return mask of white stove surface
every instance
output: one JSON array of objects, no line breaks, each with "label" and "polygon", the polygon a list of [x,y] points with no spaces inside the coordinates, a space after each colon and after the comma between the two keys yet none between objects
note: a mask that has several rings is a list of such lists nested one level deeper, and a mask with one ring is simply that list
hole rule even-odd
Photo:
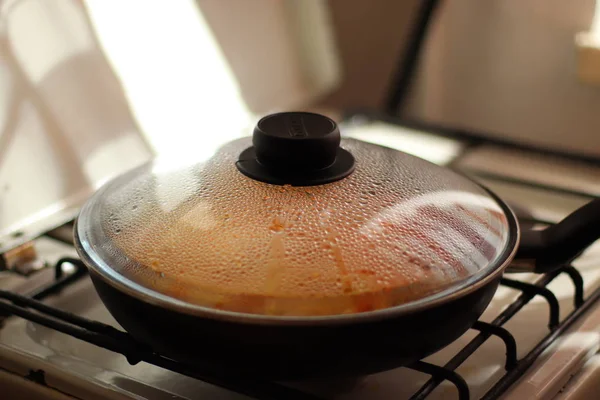
[{"label": "white stove surface", "polygon": [[[26,376],[30,370],[44,369],[47,385],[65,394],[82,399],[244,399],[248,397],[144,363],[130,366],[124,357],[20,318],[8,318],[0,332],[0,369],[17,376]],[[549,349],[528,372],[506,397],[512,399],[528,398],[578,400],[600,387],[600,363],[594,354],[600,345],[600,307],[594,307],[572,331]],[[425,383],[430,376],[404,368],[351,380],[289,384],[326,398],[343,400],[366,399],[407,399]],[[557,193],[487,179],[482,181],[506,200],[525,208],[538,218],[549,221],[557,221],[590,199],[584,197]],[[472,399],[480,398],[504,374],[505,350],[503,342],[493,336],[456,370],[469,384]],[[544,299],[535,298],[504,326],[516,337],[519,358],[523,356],[549,332],[548,325],[549,309]],[[87,277],[46,302],[61,309],[118,327],[97,296]],[[561,184],[560,173],[564,174],[565,187],[581,184],[575,189],[597,194],[597,188],[586,184],[600,176],[600,171],[573,165],[579,177],[577,182],[568,179],[570,165],[536,159],[537,181],[551,181],[555,184]],[[518,171],[519,157],[511,155],[510,168],[504,168],[501,152],[494,152],[494,148],[482,148],[464,157],[465,168],[489,172]],[[600,285],[600,242],[586,252],[575,264],[584,277],[586,297]],[[573,309],[573,287],[567,276],[560,276],[548,286],[560,301],[561,320]],[[501,286],[481,320],[490,322],[521,293]],[[441,366],[478,333],[471,329],[452,345],[424,360]],[[43,237],[38,244],[38,251],[52,262],[64,255],[74,255],[74,249]],[[444,382],[431,394],[430,399],[458,399],[454,384]],[[11,290],[31,281],[13,276],[0,276],[0,288]],[[521,274],[509,276],[514,279],[534,281],[537,276]],[[458,147],[446,145],[445,149],[455,152]],[[532,162],[525,156],[520,156],[524,164]],[[485,164],[491,158],[495,162]]]}]

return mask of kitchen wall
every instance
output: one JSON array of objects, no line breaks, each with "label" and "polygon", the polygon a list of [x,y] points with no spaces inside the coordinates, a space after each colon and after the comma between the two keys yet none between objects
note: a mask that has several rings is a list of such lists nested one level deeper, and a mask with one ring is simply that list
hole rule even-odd
[{"label": "kitchen wall", "polygon": [[312,106],[339,109],[358,107],[380,107],[386,94],[386,89],[406,40],[408,23],[413,16],[419,0],[284,0],[254,0],[250,2],[231,0],[195,0],[236,77],[241,94],[251,111],[260,114],[280,109],[301,108]]},{"label": "kitchen wall", "polygon": [[338,86],[340,77],[340,66],[335,36],[332,31],[331,17],[326,0],[258,0],[248,1],[226,0],[195,0],[220,49],[219,49],[235,76],[239,92],[249,111],[257,115],[287,109],[296,109],[311,104]]},{"label": "kitchen wall", "polygon": [[[577,56],[579,51],[577,38],[591,29],[598,2],[594,0],[567,2],[560,0],[510,0],[496,1],[459,0],[443,2],[430,29],[404,113],[411,118],[437,125],[445,126],[552,150],[600,158],[600,92],[598,87],[581,80],[578,72],[583,60]],[[600,54],[599,46],[588,49],[593,54]],[[595,62],[587,67],[597,69]]]},{"label": "kitchen wall", "polygon": [[408,30],[418,4],[419,0],[329,0],[330,12],[342,66],[342,77],[339,87],[321,100],[320,104],[325,107],[342,108],[366,107],[371,108],[381,107],[385,100],[387,88],[407,39]]}]

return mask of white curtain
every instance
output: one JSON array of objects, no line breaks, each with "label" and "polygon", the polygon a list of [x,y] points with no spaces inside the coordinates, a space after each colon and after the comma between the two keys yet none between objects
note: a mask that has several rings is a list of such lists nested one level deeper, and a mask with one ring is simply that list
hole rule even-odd
[{"label": "white curtain", "polygon": [[79,0],[23,0],[1,2],[0,18],[0,162],[0,251],[14,243],[9,233],[19,230],[25,234],[20,240],[74,216],[77,208],[104,180],[149,159],[153,152],[140,133],[121,85],[103,53],[93,33],[86,11]]}]

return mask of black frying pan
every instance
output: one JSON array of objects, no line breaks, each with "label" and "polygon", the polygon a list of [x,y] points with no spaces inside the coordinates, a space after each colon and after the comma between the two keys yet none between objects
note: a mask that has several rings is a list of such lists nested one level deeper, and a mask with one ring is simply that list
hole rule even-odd
[{"label": "black frying pan", "polygon": [[[575,258],[600,236],[600,200],[593,201],[575,212],[556,225],[541,231],[520,231],[516,218],[503,201],[491,194],[503,208],[510,226],[510,244],[489,273],[467,287],[440,298],[424,307],[408,308],[401,306],[359,314],[319,317],[279,317],[241,314],[209,309],[201,311],[165,305],[149,296],[121,287],[90,269],[92,280],[102,300],[115,319],[135,338],[150,345],[154,350],[181,361],[233,372],[259,375],[263,378],[282,379],[299,379],[328,375],[362,375],[406,365],[434,353],[459,337],[475,323],[491,301],[505,269],[543,273],[565,265]],[[87,266],[92,263],[82,248],[75,227],[75,242],[79,253]]]}]

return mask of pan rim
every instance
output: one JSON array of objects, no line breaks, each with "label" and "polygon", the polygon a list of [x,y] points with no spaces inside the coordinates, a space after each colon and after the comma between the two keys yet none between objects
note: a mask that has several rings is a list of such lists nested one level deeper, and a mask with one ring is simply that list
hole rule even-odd
[{"label": "pan rim", "polygon": [[215,309],[186,302],[166,295],[141,285],[119,273],[102,260],[91,258],[88,246],[81,242],[78,232],[78,218],[74,225],[74,246],[79,256],[90,272],[117,290],[145,303],[185,315],[227,322],[261,325],[285,325],[290,326],[354,324],[379,321],[424,311],[465,296],[489,284],[502,275],[515,256],[519,246],[521,234],[517,218],[513,211],[504,200],[480,183],[471,178],[456,171],[453,171],[483,189],[500,207],[503,211],[509,227],[508,238],[501,254],[497,259],[494,266],[490,265],[458,284],[414,301],[387,308],[357,313],[316,316],[282,316],[244,313]]}]

